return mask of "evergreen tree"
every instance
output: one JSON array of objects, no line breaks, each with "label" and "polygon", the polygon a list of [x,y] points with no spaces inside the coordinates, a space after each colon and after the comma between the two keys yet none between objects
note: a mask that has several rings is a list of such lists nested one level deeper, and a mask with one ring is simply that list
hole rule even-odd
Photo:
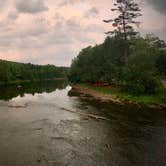
[{"label": "evergreen tree", "polygon": [[113,5],[116,7],[110,10],[114,11],[118,11],[120,14],[115,19],[103,20],[104,22],[108,23],[112,22],[113,27],[115,27],[116,28],[112,31],[106,32],[106,34],[116,34],[114,35],[122,38],[126,40],[129,39],[137,34],[139,32],[134,31],[133,25],[135,25],[139,26],[140,22],[135,20],[137,17],[141,16],[141,12],[140,14],[141,9],[139,8],[138,4],[133,1],[135,0],[116,0],[116,3]]},{"label": "evergreen tree", "polygon": [[141,16],[141,12],[140,14],[141,9],[139,8],[138,4],[133,1],[135,0],[116,0],[116,3],[113,5],[116,7],[110,10],[114,11],[118,11],[119,13],[119,14],[115,19],[103,20],[105,23],[109,23],[111,22],[113,27],[115,27],[116,28],[112,31],[109,31],[105,33],[115,35],[115,37],[122,39],[124,39],[124,43],[125,47],[124,52],[124,62],[127,66],[128,61],[129,43],[127,40],[132,38],[136,36],[139,33],[134,30],[134,25],[139,26],[140,22],[135,19],[140,16]]}]

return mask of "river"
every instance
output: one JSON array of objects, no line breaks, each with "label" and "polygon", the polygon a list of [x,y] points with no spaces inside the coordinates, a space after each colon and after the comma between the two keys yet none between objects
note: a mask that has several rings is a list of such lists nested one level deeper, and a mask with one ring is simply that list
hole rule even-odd
[{"label": "river", "polygon": [[49,81],[51,82],[33,83],[29,83],[17,86],[0,87],[0,166],[87,166],[166,166],[166,112],[158,110],[143,108],[138,108],[135,106],[123,106],[97,101],[92,97],[73,92],[67,82],[61,81]]}]

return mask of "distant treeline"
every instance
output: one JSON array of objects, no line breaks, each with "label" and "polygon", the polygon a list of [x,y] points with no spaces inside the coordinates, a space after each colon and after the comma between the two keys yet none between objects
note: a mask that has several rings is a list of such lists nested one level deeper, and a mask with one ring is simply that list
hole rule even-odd
[{"label": "distant treeline", "polygon": [[68,72],[68,68],[66,67],[57,67],[53,65],[36,65],[28,63],[28,64],[13,62],[8,61],[0,60],[0,84],[5,84],[30,81],[36,81],[53,79],[58,78],[64,78],[66,77]]},{"label": "distant treeline", "polygon": [[133,93],[141,94],[142,93],[155,93],[161,88],[160,79],[166,75],[166,43],[153,35],[149,35],[145,38],[139,37],[131,39],[130,42],[127,54],[128,56],[128,61],[125,65],[124,54],[126,49],[126,45],[124,40],[114,37],[107,37],[103,44],[97,45],[93,47],[90,46],[82,50],[77,57],[73,60],[69,74],[69,78],[71,82],[78,83],[106,83],[115,85],[120,87],[124,90]]}]

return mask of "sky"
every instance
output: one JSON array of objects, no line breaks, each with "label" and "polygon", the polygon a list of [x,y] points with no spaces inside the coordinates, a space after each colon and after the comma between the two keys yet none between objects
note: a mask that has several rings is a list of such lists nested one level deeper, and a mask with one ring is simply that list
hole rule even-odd
[{"label": "sky", "polygon": [[[0,0],[0,59],[27,63],[42,64],[53,64],[59,66],[69,66],[71,63],[73,58],[77,56],[80,50],[88,46],[102,43],[106,36],[104,33],[112,29],[111,24],[106,24],[101,20],[113,18],[117,15],[110,10],[115,2],[115,0]],[[140,18],[141,24],[138,29],[142,35],[149,33],[154,33],[162,39],[166,41],[166,0],[136,0],[141,7],[143,16]]]}]

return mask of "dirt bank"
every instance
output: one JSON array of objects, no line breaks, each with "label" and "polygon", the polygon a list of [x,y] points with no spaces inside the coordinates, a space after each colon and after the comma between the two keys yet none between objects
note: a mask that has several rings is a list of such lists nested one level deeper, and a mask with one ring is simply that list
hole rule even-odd
[{"label": "dirt bank", "polygon": [[108,94],[104,94],[89,88],[90,87],[88,87],[81,85],[75,85],[73,86],[72,87],[73,91],[77,91],[84,94],[89,95],[97,99],[108,102],[109,101],[114,103],[123,104],[123,102],[119,99],[114,96],[115,95]]},{"label": "dirt bank", "polygon": [[138,103],[135,101],[128,100],[116,97],[116,95],[112,94],[105,94],[101,92],[94,90],[94,89],[87,86],[77,84],[77,85],[72,86],[72,90],[75,91],[79,92],[86,95],[89,95],[97,99],[98,100],[100,100],[106,102],[111,102],[117,104],[123,105],[126,104],[130,104],[140,106],[138,107],[145,106],[150,108],[159,109],[164,109],[164,110],[166,109],[166,105],[165,103],[155,104],[150,104]]}]

